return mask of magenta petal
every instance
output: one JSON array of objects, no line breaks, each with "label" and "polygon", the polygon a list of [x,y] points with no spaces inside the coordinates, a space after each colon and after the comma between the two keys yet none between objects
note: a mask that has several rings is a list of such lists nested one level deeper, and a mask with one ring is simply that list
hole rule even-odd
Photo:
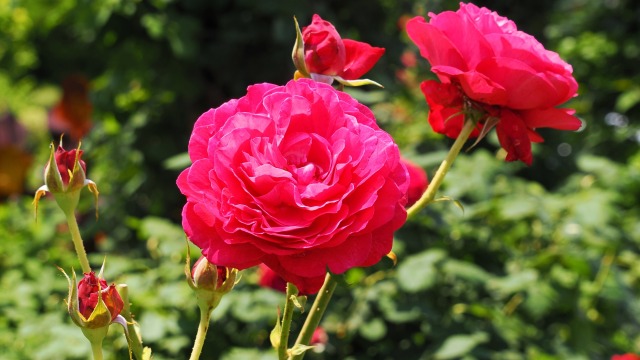
[{"label": "magenta petal", "polygon": [[557,108],[547,108],[549,109],[522,111],[521,116],[527,127],[534,128],[552,128],[560,130],[570,130],[575,131],[581,128],[583,124],[582,121],[573,115],[575,111],[571,109]]},{"label": "magenta petal", "polygon": [[464,71],[470,70],[468,64],[454,44],[443,34],[441,30],[426,22],[424,18],[420,17],[415,17],[407,22],[406,27],[407,34],[420,50],[421,55],[427,59],[433,66],[444,65],[460,69]]},{"label": "magenta petal", "polygon": [[500,121],[497,123],[496,129],[499,141],[503,149],[507,151],[506,161],[515,161],[519,160],[528,165],[532,164],[531,141],[529,138],[529,131],[520,117],[510,111],[504,111],[501,115]]},{"label": "magenta petal", "polygon": [[494,81],[493,78],[488,77],[481,73],[476,71],[470,71],[456,77],[460,84],[465,94],[472,99],[486,104],[503,106],[507,104],[509,97],[508,91],[499,84]]},{"label": "magenta petal", "polygon": [[346,55],[344,70],[341,75],[344,79],[351,80],[359,79],[372,68],[385,52],[385,48],[374,47],[366,43],[348,39],[343,39]]},{"label": "magenta petal", "polygon": [[526,64],[516,59],[506,58],[490,58],[483,61],[476,70],[505,89],[507,98],[504,105],[512,109],[531,109],[558,105],[557,101],[560,97],[555,87],[541,74]]}]

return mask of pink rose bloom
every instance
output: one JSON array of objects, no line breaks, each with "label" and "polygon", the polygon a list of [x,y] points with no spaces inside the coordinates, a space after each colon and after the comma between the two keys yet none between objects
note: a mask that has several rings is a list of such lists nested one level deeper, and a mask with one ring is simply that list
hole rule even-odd
[{"label": "pink rose bloom", "polygon": [[329,22],[322,19],[319,15],[315,14],[312,19],[312,24],[303,28],[302,33],[303,38],[305,63],[308,71],[313,74],[332,76],[339,76],[347,80],[355,80],[360,78],[371,69],[384,53],[384,48],[373,47],[366,43],[347,39],[342,39],[333,25]]},{"label": "pink rose bloom", "polygon": [[409,207],[419,200],[428,187],[429,183],[427,175],[423,168],[412,162],[403,158],[402,161],[406,167],[408,171],[410,181],[407,194],[408,201],[406,205],[407,209]]},{"label": "pink rose bloom", "polygon": [[507,152],[507,161],[520,160],[530,165],[532,161],[531,142],[543,142],[542,138],[534,129],[546,127],[562,130],[578,130],[583,123],[573,115],[573,110],[555,108],[576,95],[578,85],[572,74],[572,67],[561,59],[557,53],[547,50],[534,37],[518,30],[513,22],[485,8],[479,8],[472,4],[461,3],[458,12],[446,11],[439,14],[430,13],[429,23],[422,16],[411,19],[407,25],[408,35],[420,50],[421,55],[431,63],[433,72],[438,76],[440,83],[432,80],[424,82],[421,87],[430,106],[429,122],[435,131],[451,137],[457,137],[465,119],[460,114],[465,98],[471,101],[472,106],[485,114],[473,136],[477,136],[487,120],[491,120],[490,126],[495,124],[500,144]]},{"label": "pink rose bloom", "polygon": [[374,265],[391,250],[393,233],[406,221],[405,203],[408,184],[407,170],[401,162],[398,148],[389,135],[377,126],[372,112],[347,94],[309,79],[301,79],[282,86],[262,84],[250,86],[245,97],[228,102],[203,114],[196,122],[189,144],[189,153],[193,164],[181,173],[177,181],[178,186],[187,199],[183,212],[183,227],[190,240],[199,247],[210,262],[224,266],[243,269],[264,263],[287,281],[295,284],[302,293],[313,294],[321,287],[327,269],[338,275],[353,267]]},{"label": "pink rose bloom", "polygon": [[611,360],[640,360],[640,356],[630,353],[626,353],[628,354],[617,355],[613,355],[611,358]]}]

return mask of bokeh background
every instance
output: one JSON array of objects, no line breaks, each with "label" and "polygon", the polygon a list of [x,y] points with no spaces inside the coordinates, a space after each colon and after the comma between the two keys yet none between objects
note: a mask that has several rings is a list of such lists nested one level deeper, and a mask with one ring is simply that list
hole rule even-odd
[{"label": "bokeh background", "polygon": [[[189,164],[185,154],[192,124],[203,111],[244,94],[248,85],[261,82],[286,83],[294,72],[290,56],[294,38],[293,15],[305,26],[315,12],[333,23],[343,36],[386,48],[386,55],[367,76],[385,85],[383,90],[370,88],[349,90],[356,98],[372,107],[381,126],[393,135],[405,155],[432,175],[452,141],[432,132],[426,122],[427,108],[419,89],[419,82],[430,77],[429,67],[403,32],[403,23],[413,16],[457,8],[457,1],[355,0],[347,1],[175,0],[0,0],[0,352],[2,359],[86,359],[90,347],[65,313],[66,280],[55,267],[78,268],[63,216],[52,199],[42,199],[36,222],[31,201],[42,180],[50,142],[65,131],[64,144],[73,147],[81,136],[89,177],[100,186],[99,219],[95,218],[92,196],[84,194],[79,213],[82,232],[95,268],[107,257],[106,280],[127,283],[145,343],[153,348],[156,360],[188,358],[198,319],[197,309],[183,276],[186,241],[179,224],[183,201],[174,183],[179,172]],[[387,260],[372,268],[349,270],[334,297],[323,324],[330,338],[321,353],[310,353],[308,359],[609,359],[613,353],[640,352],[640,221],[640,2],[629,0],[539,0],[534,2],[476,1],[509,18],[572,64],[580,87],[579,96],[569,102],[587,126],[578,133],[541,131],[547,142],[534,146],[534,166],[505,162],[494,135],[457,159],[441,193],[462,202],[464,212],[448,201],[433,204],[399,232],[394,248],[399,260],[395,267]],[[272,359],[268,337],[284,297],[276,291],[258,286],[258,272],[247,269],[238,285],[215,312],[202,359]],[[122,331],[113,326],[105,346],[108,359],[128,359]]]}]

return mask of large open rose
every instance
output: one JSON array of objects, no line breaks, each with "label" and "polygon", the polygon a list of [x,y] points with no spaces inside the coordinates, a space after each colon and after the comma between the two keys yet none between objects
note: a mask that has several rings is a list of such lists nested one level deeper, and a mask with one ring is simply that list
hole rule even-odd
[{"label": "large open rose", "polygon": [[262,84],[249,87],[247,95],[204,113],[196,122],[189,144],[189,153],[193,164],[179,175],[177,184],[188,200],[183,210],[183,226],[189,238],[213,264],[242,269],[264,263],[289,282],[293,282],[303,293],[312,294],[319,290],[326,272],[341,273],[352,267],[373,265],[391,250],[393,232],[403,224],[406,218],[405,206],[408,183],[407,170],[401,162],[398,149],[389,135],[377,127],[372,112],[345,93],[337,91],[330,86],[302,78],[282,86]]},{"label": "large open rose", "polygon": [[[531,165],[531,142],[541,142],[542,138],[533,130],[546,127],[564,130],[578,130],[581,126],[581,121],[573,116],[574,110],[555,108],[575,96],[578,86],[572,75],[572,67],[561,59],[557,53],[547,50],[534,37],[518,30],[513,22],[485,8],[461,3],[458,12],[446,11],[439,14],[431,13],[429,23],[422,16],[411,19],[407,24],[408,35],[419,48],[421,54],[432,64],[432,70],[442,83],[431,80],[422,84],[422,89],[431,108],[429,120],[435,131],[454,137],[458,135],[462,126],[463,118],[460,114],[465,97],[470,100],[486,114],[485,120],[497,120],[497,132],[501,145],[507,152],[507,161],[520,160]],[[487,122],[480,122],[478,130]]]}]

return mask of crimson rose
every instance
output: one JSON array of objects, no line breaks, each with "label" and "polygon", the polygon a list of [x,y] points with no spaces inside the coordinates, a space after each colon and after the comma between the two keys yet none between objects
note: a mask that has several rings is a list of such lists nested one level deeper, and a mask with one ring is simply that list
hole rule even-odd
[{"label": "crimson rose", "polygon": [[205,112],[196,122],[189,144],[189,153],[193,164],[179,175],[177,185],[188,200],[183,209],[183,226],[189,238],[212,263],[242,269],[264,263],[287,281],[294,283],[302,293],[313,294],[319,290],[327,270],[339,274],[352,267],[373,265],[391,250],[393,232],[403,224],[406,218],[405,206],[408,183],[407,169],[401,163],[398,149],[389,135],[378,127],[371,111],[347,94],[309,79],[300,79],[283,86],[260,84],[249,87],[246,96]]},{"label": "crimson rose", "polygon": [[536,128],[548,127],[563,130],[578,130],[581,126],[581,121],[573,116],[574,110],[555,108],[576,95],[578,86],[572,75],[572,67],[561,59],[557,53],[547,50],[534,37],[518,30],[513,22],[485,8],[479,8],[472,4],[461,3],[458,12],[446,11],[439,14],[430,13],[429,23],[423,17],[415,17],[407,23],[407,34],[419,48],[421,53],[432,65],[432,70],[442,83],[433,80],[424,82],[421,87],[430,107],[429,121],[435,131],[456,138],[462,127],[464,119],[461,113],[465,99],[484,114],[473,136],[477,136],[484,126],[496,126],[500,144],[507,152],[506,161],[520,160],[530,165],[532,161],[531,142],[543,142],[542,137],[535,132]]}]

